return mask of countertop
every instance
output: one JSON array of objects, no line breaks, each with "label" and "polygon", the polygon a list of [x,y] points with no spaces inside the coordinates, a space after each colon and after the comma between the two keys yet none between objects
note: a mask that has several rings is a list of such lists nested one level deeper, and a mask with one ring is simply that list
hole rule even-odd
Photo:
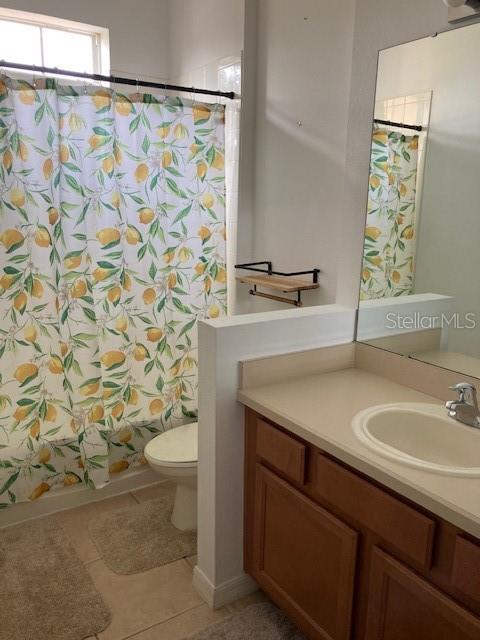
[{"label": "countertop", "polygon": [[480,539],[480,478],[467,478],[441,475],[406,466],[384,458],[364,446],[354,435],[351,425],[352,418],[360,411],[374,405],[398,402],[421,402],[441,404],[439,400],[363,370],[352,368],[284,381],[269,385],[238,391],[239,401],[293,433],[375,480]]}]

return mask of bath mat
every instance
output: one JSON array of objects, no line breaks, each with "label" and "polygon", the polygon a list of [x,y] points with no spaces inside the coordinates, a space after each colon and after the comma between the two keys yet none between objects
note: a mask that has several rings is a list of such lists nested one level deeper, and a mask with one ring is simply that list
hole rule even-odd
[{"label": "bath mat", "polygon": [[0,530],[0,624],[0,637],[11,640],[81,640],[100,632],[107,627],[111,619],[111,614],[82,562],[71,545],[66,534],[52,518],[42,518]]},{"label": "bath mat", "polygon": [[191,636],[187,640],[253,640],[307,640],[304,636],[300,633],[283,613],[274,605],[268,602],[266,603],[254,604]]},{"label": "bath mat", "polygon": [[102,556],[103,560],[112,571],[119,574],[130,574],[142,572],[196,554],[196,532],[182,532],[175,528],[170,521],[174,501],[175,483],[166,482],[159,485],[160,496],[156,498],[98,517],[89,523],[90,535]]}]

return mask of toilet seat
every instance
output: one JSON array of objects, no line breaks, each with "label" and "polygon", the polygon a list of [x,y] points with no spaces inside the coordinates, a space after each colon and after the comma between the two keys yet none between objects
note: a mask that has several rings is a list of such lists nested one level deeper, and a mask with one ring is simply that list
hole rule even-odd
[{"label": "toilet seat", "polygon": [[198,458],[198,423],[194,422],[165,431],[158,435],[148,442],[145,447],[144,452],[147,461],[154,465],[158,465],[166,467],[180,467],[185,468],[197,466]]}]

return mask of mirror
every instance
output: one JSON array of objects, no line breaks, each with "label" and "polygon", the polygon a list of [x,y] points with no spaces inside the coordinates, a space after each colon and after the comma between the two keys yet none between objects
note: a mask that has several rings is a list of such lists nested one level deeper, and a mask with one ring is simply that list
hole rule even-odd
[{"label": "mirror", "polygon": [[379,57],[362,269],[357,340],[439,366],[480,378],[480,77],[478,71],[480,48],[480,23],[381,51]]}]

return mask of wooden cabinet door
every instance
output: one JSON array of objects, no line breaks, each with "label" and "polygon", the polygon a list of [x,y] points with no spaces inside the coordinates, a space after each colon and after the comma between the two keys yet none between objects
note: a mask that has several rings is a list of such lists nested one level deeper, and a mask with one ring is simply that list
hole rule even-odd
[{"label": "wooden cabinet door", "polygon": [[311,639],[334,640],[348,640],[350,636],[357,544],[357,533],[258,463],[256,467],[255,506],[253,530],[253,575],[257,581]]},{"label": "wooden cabinet door", "polygon": [[403,565],[375,547],[372,558],[368,607],[366,640],[478,640],[480,636],[480,620]]}]

